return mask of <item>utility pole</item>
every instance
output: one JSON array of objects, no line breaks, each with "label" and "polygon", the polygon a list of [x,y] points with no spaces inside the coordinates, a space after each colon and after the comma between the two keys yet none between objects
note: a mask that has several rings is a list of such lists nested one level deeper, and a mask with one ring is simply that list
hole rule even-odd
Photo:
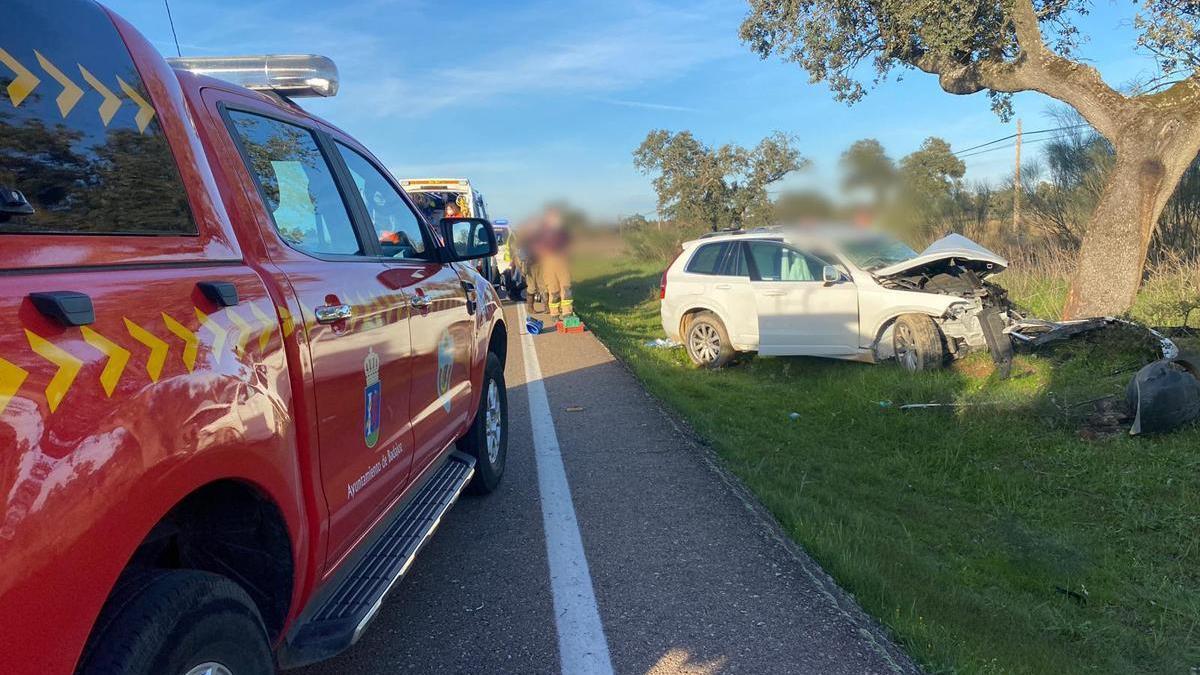
[{"label": "utility pole", "polygon": [[1019,117],[1017,123],[1015,150],[1015,166],[1014,185],[1013,208],[1013,223],[1014,231],[1019,233],[1020,229],[1021,189],[1021,157],[1022,125]]}]

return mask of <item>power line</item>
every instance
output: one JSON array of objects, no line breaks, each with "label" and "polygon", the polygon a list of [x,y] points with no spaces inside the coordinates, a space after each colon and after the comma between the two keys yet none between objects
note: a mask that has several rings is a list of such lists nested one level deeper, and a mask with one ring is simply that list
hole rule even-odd
[{"label": "power line", "polygon": [[[1005,141],[1015,139],[1017,134],[1010,135],[981,144],[960,150],[953,153],[956,156]],[[1072,125],[1054,128],[1023,132],[1024,136],[1070,130],[1091,126],[1087,124]],[[1011,145],[1005,147],[1012,147]]]},{"label": "power line", "polygon": [[[963,159],[989,153],[996,151],[1010,149],[1015,147],[1016,143],[1010,143],[1003,146],[994,147],[964,155],[958,155],[959,159]],[[1033,144],[1047,142],[1055,140],[1054,138],[1040,138],[1042,139],[1026,140],[1022,144],[1026,146]]]}]

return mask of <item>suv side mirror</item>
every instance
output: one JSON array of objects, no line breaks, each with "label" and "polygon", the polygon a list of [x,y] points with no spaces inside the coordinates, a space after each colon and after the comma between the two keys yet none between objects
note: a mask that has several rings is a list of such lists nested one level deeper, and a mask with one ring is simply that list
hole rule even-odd
[{"label": "suv side mirror", "polygon": [[440,221],[439,228],[443,243],[443,262],[455,262],[487,258],[497,254],[498,246],[495,232],[490,222],[483,218],[445,218]]},{"label": "suv side mirror", "polygon": [[829,285],[840,282],[842,279],[842,275],[840,271],[836,266],[830,265],[824,265],[822,274],[825,285]]}]

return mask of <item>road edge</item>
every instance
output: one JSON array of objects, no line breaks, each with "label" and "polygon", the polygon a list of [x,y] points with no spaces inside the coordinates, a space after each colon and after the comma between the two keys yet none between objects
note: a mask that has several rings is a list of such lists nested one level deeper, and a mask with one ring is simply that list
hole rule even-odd
[{"label": "road edge", "polygon": [[617,364],[639,384],[644,395],[695,451],[707,469],[713,473],[754,517],[762,528],[763,533],[782,547],[833,606],[867,641],[873,650],[888,663],[894,673],[921,674],[925,671],[904,651],[896,637],[887,627],[860,607],[854,595],[841,586],[807,552],[800,543],[793,540],[775,517],[739,477],[732,473],[709,443],[661,399],[649,391],[626,361],[613,352],[599,335],[592,332],[593,337]]}]

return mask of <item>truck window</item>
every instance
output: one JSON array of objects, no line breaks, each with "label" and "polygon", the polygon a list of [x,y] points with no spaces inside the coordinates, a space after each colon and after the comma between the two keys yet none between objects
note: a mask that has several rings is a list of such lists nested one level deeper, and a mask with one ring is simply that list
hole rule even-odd
[{"label": "truck window", "polygon": [[74,0],[40,0],[36,2],[5,3],[4,19],[0,26],[3,62],[0,72],[0,170],[0,233],[96,235],[193,235],[197,233],[178,170],[151,103],[149,95],[116,28],[98,5]]},{"label": "truck window", "polygon": [[426,259],[427,243],[419,219],[389,180],[368,160],[357,152],[337,142],[337,147],[344,160],[362,199],[384,254],[389,257],[412,259]]},{"label": "truck window", "polygon": [[363,251],[331,168],[320,150],[313,133],[305,128],[262,116],[238,111],[230,111],[229,115],[235,135],[239,138],[247,166],[258,185],[267,210],[272,216],[278,234],[289,245],[303,252],[318,255],[361,255]]}]

